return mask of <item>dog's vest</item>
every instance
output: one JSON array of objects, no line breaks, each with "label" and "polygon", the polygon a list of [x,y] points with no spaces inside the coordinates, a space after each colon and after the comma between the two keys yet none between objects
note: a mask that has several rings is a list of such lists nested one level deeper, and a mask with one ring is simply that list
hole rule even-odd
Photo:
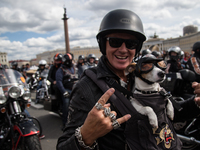
[{"label": "dog's vest", "polygon": [[[180,140],[177,136],[175,132],[172,124],[168,117],[167,118],[166,109],[167,99],[166,99],[158,93],[153,93],[155,94],[133,94],[134,98],[138,100],[143,106],[148,106],[152,108],[156,114],[158,119],[158,130],[152,129],[152,127],[149,123],[148,117],[146,116],[141,115],[137,117],[137,119],[138,137],[136,138],[139,138],[141,143],[143,143],[142,145],[144,149],[158,150],[171,149],[176,150],[180,150],[182,144]],[[127,139],[132,139],[133,141],[136,137],[130,137]],[[130,129],[126,129],[130,131],[132,130]],[[131,128],[131,124],[129,127]]]}]

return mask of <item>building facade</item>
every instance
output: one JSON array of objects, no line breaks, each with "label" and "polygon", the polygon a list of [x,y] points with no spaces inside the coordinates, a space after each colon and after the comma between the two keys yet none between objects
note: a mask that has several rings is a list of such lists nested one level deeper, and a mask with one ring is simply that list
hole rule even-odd
[{"label": "building facade", "polygon": [[[150,49],[154,51],[154,50],[162,52],[164,50],[168,50],[170,47],[175,46],[179,46],[184,52],[188,51],[187,52],[191,53],[193,44],[198,41],[200,41],[200,32],[196,32],[197,30],[195,26],[195,30],[189,30],[184,28],[184,31],[183,36],[182,36],[175,38],[164,39],[162,38],[151,38],[144,42],[142,49]],[[101,53],[99,49],[99,47],[89,47],[85,48],[75,47],[76,48],[72,48],[70,52],[74,54],[74,60],[77,61],[79,55],[83,55],[86,57],[90,54],[95,54],[96,57],[100,58],[102,54]],[[59,49],[51,51],[47,51],[37,55],[37,62],[38,62],[43,59],[47,61],[48,63],[52,63],[53,61],[53,56],[57,53],[65,54],[66,52],[64,48],[63,49]],[[188,26],[191,27],[190,29],[194,26]]]},{"label": "building facade", "polygon": [[9,66],[8,60],[7,53],[4,52],[0,52],[0,64]]}]

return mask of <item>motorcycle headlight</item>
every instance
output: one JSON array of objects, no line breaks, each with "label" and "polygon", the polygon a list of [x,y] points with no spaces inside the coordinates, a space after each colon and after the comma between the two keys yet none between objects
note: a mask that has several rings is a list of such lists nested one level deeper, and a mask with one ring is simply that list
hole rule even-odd
[{"label": "motorcycle headlight", "polygon": [[25,91],[22,97],[23,97],[24,100],[29,100],[31,97],[31,95],[30,91]]},{"label": "motorcycle headlight", "polygon": [[10,88],[8,92],[8,94],[11,98],[15,98],[15,99],[19,97],[20,97],[21,93],[21,89],[19,87],[14,86],[10,87]]},{"label": "motorcycle headlight", "polygon": [[4,104],[7,100],[4,94],[4,92],[1,86],[0,88],[0,104]]},{"label": "motorcycle headlight", "polygon": [[49,87],[51,83],[48,79],[47,82],[46,82]]},{"label": "motorcycle headlight", "polygon": [[25,90],[24,89],[24,85],[19,85],[20,90],[21,88],[21,92],[20,96],[22,96],[24,94]]}]

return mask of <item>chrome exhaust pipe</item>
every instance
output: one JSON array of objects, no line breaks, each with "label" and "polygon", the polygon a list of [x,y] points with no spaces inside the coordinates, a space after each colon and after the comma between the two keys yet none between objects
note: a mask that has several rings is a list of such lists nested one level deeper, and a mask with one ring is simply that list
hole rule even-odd
[{"label": "chrome exhaust pipe", "polygon": [[189,137],[178,134],[177,135],[181,140],[192,143],[200,144],[200,141],[196,139],[193,137]]}]

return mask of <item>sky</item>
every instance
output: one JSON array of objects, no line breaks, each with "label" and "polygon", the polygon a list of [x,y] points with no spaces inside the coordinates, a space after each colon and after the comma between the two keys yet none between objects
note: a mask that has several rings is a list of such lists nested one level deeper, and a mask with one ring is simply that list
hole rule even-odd
[{"label": "sky", "polygon": [[183,35],[183,27],[189,25],[194,25],[198,27],[198,32],[200,29],[200,5],[199,0],[124,0],[36,0],[32,1],[28,0],[0,0],[0,52],[6,52],[8,55],[8,60],[28,60],[36,58],[36,55],[46,51],[50,51],[62,48],[65,48],[63,15],[64,13],[64,7],[66,7],[68,22],[69,37],[70,43],[70,48],[77,47],[87,47],[98,46],[96,38],[102,18],[110,11],[116,9],[128,9],[136,13],[142,20],[146,37],[148,38],[156,33],[160,38],[175,38]]}]

